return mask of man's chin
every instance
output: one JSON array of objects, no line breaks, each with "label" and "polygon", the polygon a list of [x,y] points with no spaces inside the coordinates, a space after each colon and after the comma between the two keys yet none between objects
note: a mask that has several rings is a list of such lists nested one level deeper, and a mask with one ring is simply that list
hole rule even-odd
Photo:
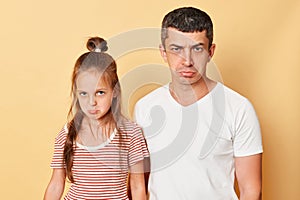
[{"label": "man's chin", "polygon": [[180,84],[187,85],[191,85],[196,83],[199,82],[200,79],[195,77],[180,77],[179,80]]}]

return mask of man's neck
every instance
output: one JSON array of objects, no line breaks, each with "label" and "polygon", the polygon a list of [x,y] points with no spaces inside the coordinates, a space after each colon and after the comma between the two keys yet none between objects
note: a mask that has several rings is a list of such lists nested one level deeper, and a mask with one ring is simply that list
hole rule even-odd
[{"label": "man's neck", "polygon": [[205,96],[215,87],[216,83],[215,81],[208,79],[202,79],[197,82],[193,84],[189,85],[190,84],[180,84],[173,82],[171,82],[169,90],[171,95],[177,102],[183,106],[187,106],[192,104],[196,102]]}]

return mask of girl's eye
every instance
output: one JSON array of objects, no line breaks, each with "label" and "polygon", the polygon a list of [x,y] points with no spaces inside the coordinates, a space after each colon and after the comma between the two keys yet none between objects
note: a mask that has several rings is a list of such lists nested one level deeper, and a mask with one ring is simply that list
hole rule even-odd
[{"label": "girl's eye", "polygon": [[87,93],[85,92],[80,92],[79,95],[82,96],[87,96]]},{"label": "girl's eye", "polygon": [[100,96],[101,95],[105,94],[105,92],[103,91],[100,91],[96,92],[96,95]]}]

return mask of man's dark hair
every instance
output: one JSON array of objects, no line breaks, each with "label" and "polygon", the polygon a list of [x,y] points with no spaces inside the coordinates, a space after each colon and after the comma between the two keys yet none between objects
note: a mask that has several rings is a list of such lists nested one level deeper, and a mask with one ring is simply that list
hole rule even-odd
[{"label": "man's dark hair", "polygon": [[201,32],[205,30],[206,30],[206,35],[209,40],[209,48],[211,47],[213,40],[213,24],[211,19],[208,14],[201,10],[193,7],[181,7],[183,8],[178,8],[170,12],[166,15],[165,16],[162,22],[161,37],[162,43],[164,47],[165,45],[165,41],[168,36],[168,32],[167,28],[171,27],[176,29],[182,32]]}]

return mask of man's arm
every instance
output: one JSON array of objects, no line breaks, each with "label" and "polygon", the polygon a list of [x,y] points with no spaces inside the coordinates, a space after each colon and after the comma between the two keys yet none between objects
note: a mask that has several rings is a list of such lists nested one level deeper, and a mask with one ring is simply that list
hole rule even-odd
[{"label": "man's arm", "polygon": [[240,194],[240,200],[261,200],[262,184],[262,155],[261,153],[259,154],[242,157],[235,157],[236,178],[239,186]]}]

